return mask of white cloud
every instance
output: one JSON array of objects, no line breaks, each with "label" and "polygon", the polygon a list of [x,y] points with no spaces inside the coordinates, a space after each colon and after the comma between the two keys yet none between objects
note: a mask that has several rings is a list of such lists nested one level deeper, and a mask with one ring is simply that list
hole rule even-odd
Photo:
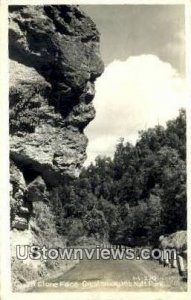
[{"label": "white cloud", "polygon": [[96,82],[96,95],[94,99],[94,105],[96,109],[96,117],[88,126],[85,132],[89,139],[89,144],[87,150],[88,157],[86,165],[98,155],[107,155],[112,156],[114,151],[117,140],[122,137],[134,143],[138,136],[138,131],[150,127],[152,127],[158,123],[164,126],[166,121],[174,117],[178,114],[178,109],[185,106],[186,93],[185,88],[185,79],[181,78],[176,71],[171,65],[160,60],[157,56],[151,55],[131,56],[125,61],[114,61],[106,67],[105,71],[102,75]]}]

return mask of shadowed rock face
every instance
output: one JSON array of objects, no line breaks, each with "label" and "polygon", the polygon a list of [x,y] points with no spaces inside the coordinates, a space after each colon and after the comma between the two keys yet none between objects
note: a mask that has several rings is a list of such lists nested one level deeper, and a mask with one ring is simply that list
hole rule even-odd
[{"label": "shadowed rock face", "polygon": [[53,186],[58,184],[68,175],[69,177],[77,175],[86,157],[87,139],[84,135],[83,130],[94,117],[95,112],[91,102],[94,96],[94,81],[103,71],[103,63],[100,56],[99,47],[99,34],[92,20],[81,11],[79,7],[63,5],[64,6],[10,6],[9,43],[10,65],[10,157],[23,173],[25,177],[30,176],[26,170],[30,169],[34,176],[42,176],[46,184]]}]

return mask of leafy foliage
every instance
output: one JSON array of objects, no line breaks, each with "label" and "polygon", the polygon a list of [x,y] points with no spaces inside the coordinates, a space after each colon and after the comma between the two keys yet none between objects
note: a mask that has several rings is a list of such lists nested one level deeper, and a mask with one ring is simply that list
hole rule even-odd
[{"label": "leafy foliage", "polygon": [[127,143],[121,138],[116,146],[115,154],[113,159],[106,157],[97,157],[94,164],[90,164],[88,167],[83,169],[79,178],[68,183],[67,184],[52,191],[54,200],[54,211],[56,216],[57,226],[57,230],[62,234],[68,236],[73,242],[83,236],[89,237],[93,237],[97,240],[108,240],[112,243],[119,243],[131,245],[154,244],[160,234],[170,233],[179,230],[186,229],[186,114],[182,108],[177,118],[168,122],[166,128],[159,125],[139,133],[139,138],[135,146],[127,142]]}]

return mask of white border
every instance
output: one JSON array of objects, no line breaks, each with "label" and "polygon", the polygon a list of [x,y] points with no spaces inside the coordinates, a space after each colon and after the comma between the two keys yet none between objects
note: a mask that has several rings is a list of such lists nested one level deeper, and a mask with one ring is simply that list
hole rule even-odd
[{"label": "white border", "polygon": [[[150,5],[157,4],[173,4],[171,5],[178,4],[187,4],[185,3],[190,1],[188,0],[78,0],[64,0],[66,1],[60,0],[41,0],[43,1],[37,0],[7,0],[8,4],[11,5],[16,4],[14,5],[27,4],[35,5],[54,4],[82,4],[80,5],[85,4],[107,4],[119,4],[117,5],[124,4],[132,4],[134,5],[139,4],[137,5],[144,4],[152,4]],[[6,2],[6,0],[1,0],[4,1]]]},{"label": "white border", "polygon": [[[8,0],[0,0],[0,87],[0,119],[1,123],[0,128],[0,195],[0,210],[1,214],[0,218],[1,234],[0,242],[1,250],[0,260],[1,264],[1,271],[0,275],[1,281],[1,299],[16,299],[20,300],[33,299],[44,299],[48,300],[53,298],[56,299],[71,299],[100,299],[132,299],[145,299],[149,300],[154,299],[160,300],[164,299],[173,300],[180,299],[184,300],[191,299],[191,288],[190,263],[189,266],[189,271],[188,292],[179,292],[175,293],[169,292],[91,292],[51,293],[12,293],[10,282],[10,264],[9,260],[10,254],[9,239],[10,235],[9,230],[9,158],[8,113],[8,49],[8,40],[7,36],[8,28],[8,22],[7,5],[24,5],[65,4],[131,4],[135,5],[144,4],[150,5],[157,4],[185,4],[186,12],[186,69],[188,89],[187,122],[187,181],[188,203],[188,248],[191,249],[191,205],[190,201],[191,197],[191,175],[190,171],[191,165],[191,155],[190,151],[191,147],[191,84],[190,86],[191,73],[191,1],[187,0],[125,0],[121,1],[111,0],[75,0],[71,1],[47,0]],[[188,263],[191,261],[191,254],[189,250]]]}]

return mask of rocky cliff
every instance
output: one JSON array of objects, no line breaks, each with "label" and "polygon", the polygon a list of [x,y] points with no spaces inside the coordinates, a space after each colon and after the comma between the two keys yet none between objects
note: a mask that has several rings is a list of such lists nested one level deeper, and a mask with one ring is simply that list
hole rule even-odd
[{"label": "rocky cliff", "polygon": [[69,5],[62,6],[10,6],[9,23],[10,88],[10,151],[11,165],[10,169],[11,193],[11,207],[12,227],[21,230],[27,230],[35,201],[47,200],[48,190],[60,184],[73,176],[77,176],[86,157],[86,152],[87,139],[82,131],[94,117],[95,111],[91,102],[95,94],[94,85],[95,80],[103,71],[103,63],[100,56],[99,47],[100,36],[93,21],[77,6]]}]

